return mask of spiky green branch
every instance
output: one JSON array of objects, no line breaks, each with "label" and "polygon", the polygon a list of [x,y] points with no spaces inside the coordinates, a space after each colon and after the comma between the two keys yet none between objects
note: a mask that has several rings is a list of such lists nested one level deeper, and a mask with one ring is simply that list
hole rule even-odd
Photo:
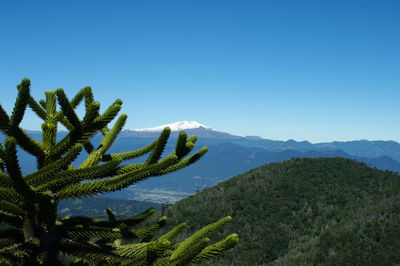
[{"label": "spiky green branch", "polygon": [[[117,117],[123,103],[119,98],[100,115],[100,104],[95,101],[90,87],[83,88],[70,101],[62,89],[45,92],[45,98],[37,102],[30,94],[30,79],[24,79],[18,86],[18,95],[10,117],[0,104],[0,130],[6,137],[4,145],[0,142],[0,221],[7,224],[10,228],[0,231],[0,264],[49,265],[58,265],[63,263],[59,258],[60,252],[74,256],[84,263],[111,265],[116,264],[155,265],[180,265],[203,261],[222,252],[236,244],[238,240],[237,235],[232,235],[214,245],[209,245],[209,235],[231,220],[229,216],[211,225],[207,226],[181,243],[173,243],[179,232],[185,227],[185,223],[178,225],[169,232],[152,241],[161,227],[165,225],[167,218],[163,217],[154,224],[144,228],[137,228],[138,224],[154,213],[155,209],[150,209],[139,215],[125,219],[119,219],[111,209],[107,209],[108,220],[96,219],[83,216],[57,219],[57,205],[60,199],[90,196],[105,192],[120,190],[147,178],[173,172],[192,164],[202,157],[208,150],[204,147],[190,156],[197,138],[180,132],[174,152],[163,157],[163,153],[170,134],[170,128],[165,128],[157,140],[143,148],[133,151],[112,154],[107,152],[125,124],[127,117],[124,113],[118,117],[113,127],[108,128],[109,123]],[[33,139],[19,127],[28,106],[43,121],[41,143]],[[36,157],[38,170],[23,177],[17,154],[18,147]],[[90,154],[78,168],[71,166],[83,148]],[[56,141],[58,122],[63,125],[70,131],[62,140]],[[126,160],[149,154],[144,163],[124,164]],[[84,100],[86,114],[81,120],[76,113],[75,109]],[[98,132],[104,134],[99,146],[95,148],[90,139]]]}]

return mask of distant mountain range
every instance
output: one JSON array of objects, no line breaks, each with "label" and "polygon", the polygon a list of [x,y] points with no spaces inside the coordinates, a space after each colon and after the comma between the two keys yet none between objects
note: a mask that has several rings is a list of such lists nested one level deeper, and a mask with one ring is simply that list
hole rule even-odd
[{"label": "distant mountain range", "polygon": [[131,129],[123,130],[120,134],[120,136],[125,137],[141,137],[146,138],[159,136],[160,132],[166,127],[169,127],[171,130],[171,137],[177,137],[180,131],[184,131],[188,134],[193,134],[200,138],[230,139],[238,139],[242,137],[232,135],[228,133],[217,130],[207,126],[201,124],[195,121],[179,121],[177,122],[163,125],[151,128],[141,129]]},{"label": "distant mountain range", "polygon": [[210,150],[200,161],[191,166],[169,175],[144,181],[122,191],[110,194],[111,197],[156,201],[160,202],[165,201],[174,202],[204,188],[213,186],[233,176],[268,163],[282,161],[297,157],[343,157],[366,163],[370,166],[385,170],[400,172],[400,144],[393,141],[373,141],[361,140],[357,141],[320,143],[314,144],[307,141],[298,142],[294,140],[279,141],[264,139],[258,136],[236,136],[207,126],[194,121],[181,121],[152,128],[128,130],[123,130],[115,144],[117,149],[121,146],[128,147],[134,143],[143,143],[147,138],[147,143],[159,136],[163,128],[171,127],[171,138],[165,152],[173,152],[175,141],[180,131],[185,131],[188,135],[193,134],[198,137],[197,147],[207,146]]},{"label": "distant mountain range", "polygon": [[246,137],[237,136],[211,128],[194,121],[181,121],[163,125],[154,128],[125,130],[121,132],[120,137],[140,137],[144,138],[157,137],[162,130],[167,126],[171,128],[171,137],[176,137],[180,131],[184,131],[189,134],[193,134],[200,138],[213,139],[208,143],[215,144],[219,144],[227,140],[231,143],[249,147],[258,147],[270,151],[274,151],[295,150],[305,152],[313,150],[318,151],[330,151],[341,150],[349,155],[354,156],[370,158],[385,156],[390,157],[397,161],[400,161],[400,144],[394,141],[383,141],[379,140],[375,141],[363,140],[359,140],[342,142],[338,141],[314,144],[307,141],[296,141],[291,139],[286,141],[264,139],[258,136],[244,136]]},{"label": "distant mountain range", "polygon": [[[111,148],[110,153],[122,152],[140,148],[150,143],[159,136],[162,129],[167,126],[171,128],[171,136],[165,150],[166,154],[174,151],[176,139],[180,131],[185,131],[188,135],[193,134],[198,137],[195,150],[207,145],[209,151],[201,160],[193,165],[174,173],[140,182],[122,191],[107,194],[107,196],[122,199],[129,199],[158,202],[174,202],[204,188],[213,186],[231,177],[265,164],[287,160],[296,157],[342,157],[357,160],[379,169],[400,172],[400,144],[394,141],[373,141],[363,140],[343,142],[335,141],[334,142],[313,144],[307,141],[298,142],[294,140],[282,141],[270,140],[255,136],[241,137],[217,130],[194,121],[181,121],[152,128],[144,129],[123,130]],[[24,173],[35,171],[36,163],[31,156],[21,150],[20,155]],[[28,131],[30,135],[36,139],[41,140],[41,131]],[[100,144],[101,136],[97,135],[91,141],[96,145]],[[77,160],[77,166],[87,155],[83,152]],[[60,132],[58,140],[66,133]],[[1,142],[5,137],[0,137]]]}]

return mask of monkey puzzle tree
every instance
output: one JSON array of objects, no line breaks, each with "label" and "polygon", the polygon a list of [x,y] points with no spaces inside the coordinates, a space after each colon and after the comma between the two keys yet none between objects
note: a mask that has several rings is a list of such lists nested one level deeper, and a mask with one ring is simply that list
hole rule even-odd
[{"label": "monkey puzzle tree", "polygon": [[[77,259],[76,263],[88,263],[100,265],[124,264],[143,265],[180,265],[201,262],[234,246],[238,240],[238,236],[233,234],[214,244],[208,245],[210,240],[207,236],[231,220],[229,216],[203,228],[182,242],[172,243],[179,233],[185,226],[184,222],[167,233],[152,241],[157,232],[166,222],[166,217],[162,217],[156,224],[143,228],[137,228],[138,224],[156,211],[152,208],[139,215],[124,219],[117,219],[112,210],[107,209],[108,219],[104,220],[81,216],[57,218],[57,205],[60,200],[71,198],[79,198],[122,189],[149,177],[162,175],[179,170],[195,162],[207,152],[206,146],[190,156],[196,140],[195,136],[187,137],[186,133],[181,132],[177,140],[175,152],[162,158],[163,151],[169,137],[170,129],[165,128],[158,139],[149,145],[134,151],[111,154],[107,152],[121,130],[127,118],[125,114],[120,115],[111,130],[107,127],[121,109],[122,101],[118,99],[100,115],[100,103],[94,101],[90,86],[79,91],[75,97],[69,100],[62,89],[44,92],[46,97],[37,103],[30,94],[30,79],[25,79],[18,86],[18,95],[11,117],[0,107],[0,129],[6,137],[4,144],[0,143],[0,221],[8,226],[0,231],[0,263],[32,265],[38,264],[55,265],[62,264],[60,254],[70,255]],[[44,122],[42,126],[42,142],[33,139],[19,126],[28,105]],[[17,146],[37,158],[37,170],[23,177],[17,155]],[[89,155],[80,166],[75,168],[72,164],[84,148]],[[69,132],[61,141],[56,141],[58,123],[64,125]],[[150,153],[144,163],[122,164],[125,161]],[[100,131],[104,137],[96,149],[91,142],[91,138]],[[79,119],[74,109],[84,100],[85,114],[83,118]],[[57,111],[57,102],[60,107]]]}]

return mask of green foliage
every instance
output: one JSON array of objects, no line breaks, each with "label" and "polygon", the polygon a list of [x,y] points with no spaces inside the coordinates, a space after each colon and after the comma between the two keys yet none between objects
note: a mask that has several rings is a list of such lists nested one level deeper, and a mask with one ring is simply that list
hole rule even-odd
[{"label": "green foliage", "polygon": [[[234,232],[240,233],[241,240],[234,249],[208,261],[212,265],[398,265],[400,261],[400,176],[391,172],[369,168],[365,164],[342,158],[326,158],[322,159],[293,159],[285,162],[266,165],[230,179],[216,186],[184,199],[169,207],[164,212],[174,224],[183,221],[190,225],[177,239],[189,237],[204,224],[210,223],[214,219],[232,214],[233,221],[216,234],[214,239],[217,241]],[[157,219],[161,214],[157,213],[153,219]],[[169,230],[168,226],[160,231]]]},{"label": "green foliage", "polygon": [[[150,177],[163,175],[183,168],[193,163],[204,155],[207,151],[205,147],[189,156],[197,139],[193,136],[187,138],[186,133],[181,133],[176,146],[176,152],[164,157],[163,152],[171,130],[166,127],[158,139],[151,144],[139,150],[117,154],[107,153],[125,123],[127,116],[122,113],[110,130],[107,126],[117,116],[123,102],[118,99],[100,115],[100,103],[94,101],[91,87],[85,87],[70,101],[62,89],[45,92],[45,99],[36,102],[30,94],[30,79],[24,79],[18,87],[18,95],[11,117],[0,107],[0,129],[7,137],[4,144],[0,143],[0,243],[0,264],[47,265],[59,265],[74,261],[78,264],[115,265],[125,264],[146,265],[181,265],[202,261],[223,252],[238,243],[238,237],[234,235],[210,246],[208,235],[218,230],[232,219],[229,216],[200,230],[183,242],[172,243],[185,224],[180,224],[159,238],[152,240],[159,230],[166,225],[167,218],[163,216],[147,227],[139,228],[139,224],[151,216],[156,211],[152,208],[138,215],[121,218],[108,207],[106,211],[109,219],[100,219],[83,216],[57,218],[58,203],[64,199],[79,198],[122,189]],[[44,121],[42,125],[42,143],[33,139],[19,127],[28,106]],[[17,154],[18,146],[36,158],[38,170],[26,176],[22,176]],[[72,167],[72,163],[84,148],[89,154],[86,160],[77,168]],[[63,125],[70,131],[64,138],[56,142],[58,123]],[[145,163],[133,164],[123,164],[128,160],[140,156],[151,153]],[[84,98],[86,112],[82,120],[76,114],[75,109]],[[99,131],[105,136],[96,149],[90,140]],[[60,108],[57,112],[57,102]]]}]

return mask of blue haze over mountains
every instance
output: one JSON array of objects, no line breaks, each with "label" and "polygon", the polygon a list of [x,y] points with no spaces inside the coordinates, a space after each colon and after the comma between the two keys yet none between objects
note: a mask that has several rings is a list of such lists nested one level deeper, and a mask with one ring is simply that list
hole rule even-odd
[{"label": "blue haze over mountains", "polygon": [[[177,172],[143,181],[121,191],[105,194],[108,197],[158,202],[174,202],[207,187],[213,186],[231,177],[268,163],[281,161],[296,157],[341,157],[353,159],[362,162],[379,169],[400,172],[400,144],[393,141],[371,141],[365,140],[342,142],[337,141],[326,143],[313,144],[307,141],[298,142],[293,140],[279,141],[264,139],[254,136],[240,137],[201,126],[197,128],[183,130],[189,135],[194,133],[198,138],[195,151],[204,146],[208,147],[209,151],[204,157],[194,164]],[[123,152],[143,147],[153,141],[159,136],[159,132],[152,132],[129,130],[123,130],[110,149],[111,153]],[[21,165],[24,174],[32,172],[36,169],[36,163],[33,157],[20,150],[19,154]],[[172,131],[170,139],[166,147],[164,155],[174,151],[176,140],[179,132]],[[41,140],[41,132],[35,131],[27,131],[31,136],[38,140]],[[88,154],[83,151],[76,161],[76,167]],[[98,145],[102,137],[97,134],[92,140],[93,144]],[[57,139],[61,139],[66,133],[60,132]],[[131,161],[138,162],[143,161],[146,157]],[[4,141],[3,134],[0,139]]]}]

